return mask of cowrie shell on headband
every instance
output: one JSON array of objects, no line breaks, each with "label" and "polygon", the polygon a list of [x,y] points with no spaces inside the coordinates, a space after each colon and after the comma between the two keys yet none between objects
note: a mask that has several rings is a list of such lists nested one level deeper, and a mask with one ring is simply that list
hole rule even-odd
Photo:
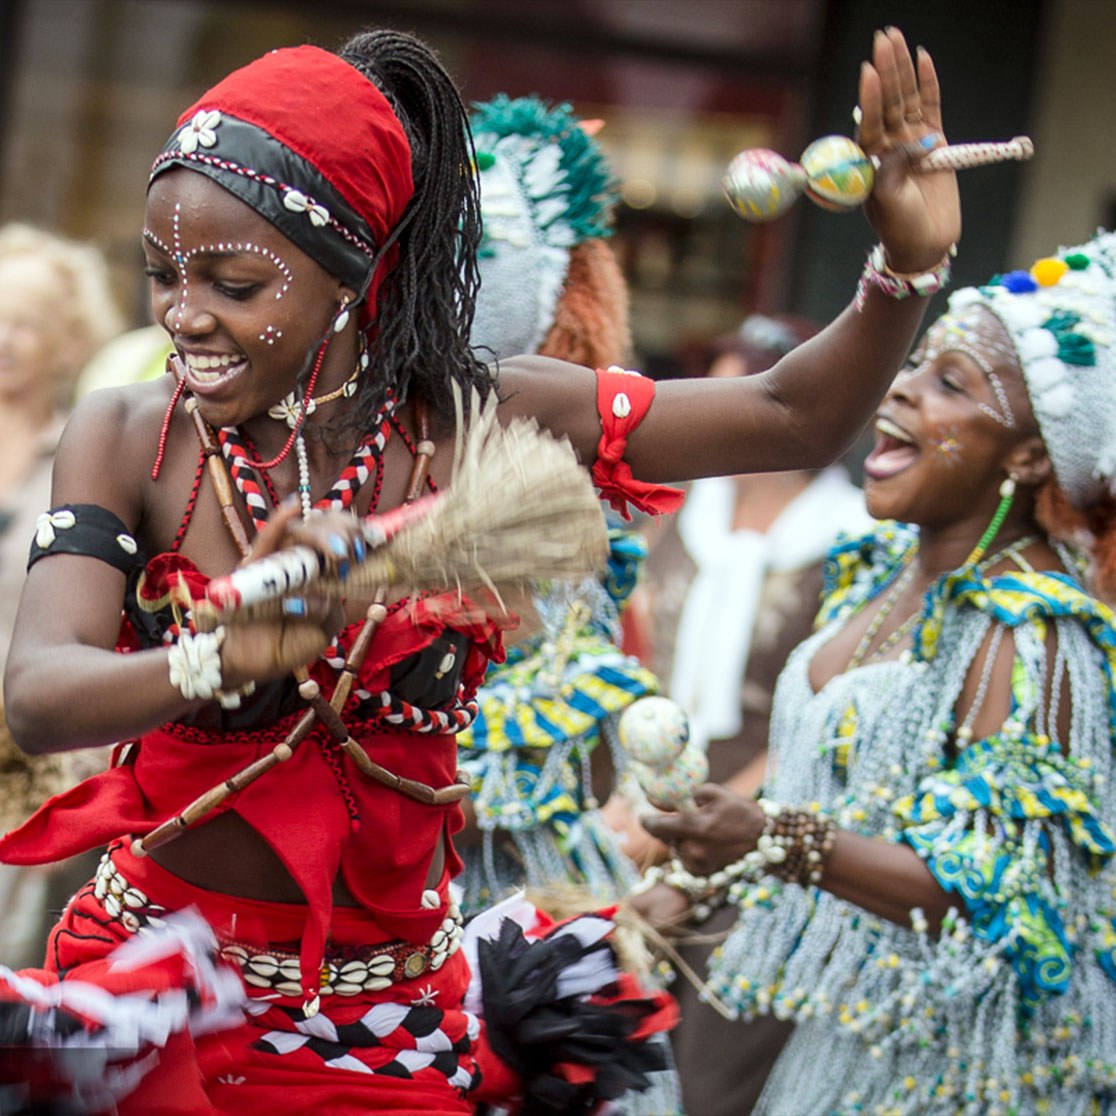
[{"label": "cowrie shell on headband", "polygon": [[330,219],[329,211],[323,206],[315,202],[301,191],[292,188],[283,195],[283,206],[293,212],[307,214],[312,224],[316,227],[322,227],[329,223]]},{"label": "cowrie shell on headband", "polygon": [[200,109],[194,116],[189,123],[182,128],[178,136],[179,148],[185,154],[193,154],[199,146],[208,148],[216,145],[217,139],[215,130],[221,121],[220,111]]}]

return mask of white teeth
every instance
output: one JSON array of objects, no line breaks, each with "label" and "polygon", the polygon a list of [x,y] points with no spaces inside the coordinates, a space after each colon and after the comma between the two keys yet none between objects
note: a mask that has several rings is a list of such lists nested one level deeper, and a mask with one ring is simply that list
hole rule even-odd
[{"label": "white teeth", "polygon": [[910,435],[888,419],[881,416],[876,422],[875,427],[878,432],[897,441],[910,445],[914,444]]},{"label": "white teeth", "polygon": [[217,369],[224,369],[237,362],[240,358],[231,354],[215,355],[196,354],[186,353],[184,357],[185,362],[192,371],[199,372]]}]

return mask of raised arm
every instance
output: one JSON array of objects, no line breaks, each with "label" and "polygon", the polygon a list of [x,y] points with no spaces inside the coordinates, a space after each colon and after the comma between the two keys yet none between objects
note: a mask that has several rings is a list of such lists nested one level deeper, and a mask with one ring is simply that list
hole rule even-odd
[{"label": "raised arm", "polygon": [[[925,310],[925,298],[893,298],[869,283],[860,311],[851,306],[817,337],[788,355],[767,373],[747,378],[662,382],[646,418],[629,439],[625,457],[635,476],[648,481],[682,480],[700,476],[823,466],[840,455],[863,429],[909,349]],[[867,152],[880,157],[881,165],[866,212],[884,247],[887,267],[902,275],[924,273],[940,265],[960,236],[960,208],[953,173],[911,174],[911,149],[943,142],[938,83],[930,56],[920,49],[916,67],[899,32],[891,28],[874,36],[873,62],[862,67],[859,94],[862,119],[858,140]],[[509,362],[504,377],[508,408],[528,410],[550,427],[568,434],[585,462],[593,461],[601,429],[595,411],[595,387],[591,373],[535,359]],[[850,268],[850,300],[855,280]]]}]

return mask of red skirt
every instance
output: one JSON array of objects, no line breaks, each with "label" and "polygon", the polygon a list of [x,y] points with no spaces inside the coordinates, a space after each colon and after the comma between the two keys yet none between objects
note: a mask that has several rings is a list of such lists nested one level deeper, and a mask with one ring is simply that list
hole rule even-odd
[{"label": "red skirt", "polygon": [[[242,1025],[207,1035],[174,1034],[160,1050],[139,1085],[119,1105],[120,1116],[212,1116],[218,1114],[328,1113],[334,1116],[387,1112],[407,1116],[462,1116],[473,1111],[466,1095],[480,1079],[474,1054],[480,1027],[476,1016],[461,1009],[470,971],[462,952],[452,952],[436,970],[431,964],[413,978],[395,979],[381,990],[322,994],[318,1013],[307,1019],[301,993],[289,995],[277,989],[280,964],[297,964],[298,943],[309,911],[303,905],[257,901],[210,892],[187,883],[121,845],[113,848],[97,879],[81,889],[68,906],[48,942],[47,969],[78,980],[140,926],[173,911],[195,906],[215,931],[227,954],[249,959],[246,975],[247,1019]],[[328,983],[328,965],[343,976],[355,958],[408,953],[403,943],[389,943],[370,915],[360,909],[336,908],[333,913],[323,984]],[[383,943],[384,953],[368,948]]]}]

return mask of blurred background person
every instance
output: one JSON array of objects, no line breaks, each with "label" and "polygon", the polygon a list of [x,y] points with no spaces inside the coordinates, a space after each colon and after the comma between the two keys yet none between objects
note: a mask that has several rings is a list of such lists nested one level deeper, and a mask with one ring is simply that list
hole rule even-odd
[{"label": "blurred background person", "polygon": [[[0,227],[0,412],[4,434],[0,447],[0,672],[5,663],[37,517],[50,503],[52,461],[80,370],[102,344],[120,331],[124,323],[112,297],[106,264],[99,250],[19,222]],[[64,868],[0,866],[0,941],[4,942],[5,962],[16,968],[40,963],[45,940],[48,908],[61,903],[68,876]],[[63,753],[30,757],[19,751],[0,720],[0,831],[7,831],[26,819],[47,797],[77,781],[95,761],[95,752]]]},{"label": "blurred background person", "polygon": [[[621,618],[647,554],[644,538],[609,514],[609,562],[603,576],[576,583],[544,582],[511,606],[525,621],[508,645],[506,663],[492,665],[478,694],[477,720],[458,736],[461,765],[470,775],[474,791],[466,834],[456,840],[465,868],[456,881],[464,890],[462,909],[468,915],[524,886],[546,893],[546,907],[555,914],[621,898],[639,877],[597,806],[610,794],[618,752],[613,731],[615,717],[635,700],[658,689],[658,679],[634,657],[624,653]],[[566,105],[552,105],[533,97],[511,99],[501,96],[477,106],[473,116],[484,232],[479,258],[481,280],[472,340],[484,357],[496,360],[530,352],[603,369],[630,356],[627,287],[607,238],[618,199],[606,160],[594,136],[600,122],[578,120]],[[654,1073],[650,1090],[621,1097],[613,1111],[627,1115],[666,1116],[681,1111],[677,1081],[670,1068]]]},{"label": "blurred background person", "polygon": [[[818,472],[800,470],[744,476],[703,478],[690,485],[682,511],[670,519],[654,525],[645,583],[652,626],[652,667],[669,685],[669,695],[687,710],[692,738],[708,751],[711,779],[748,794],[761,783],[773,685],[788,653],[810,632],[820,602],[823,558],[840,531],[860,532],[870,524],[862,494],[841,464]],[[734,333],[715,342],[708,375],[713,378],[744,376],[764,371],[816,332],[814,324],[796,317],[753,314]]]},{"label": "blurred background person", "polygon": [[91,391],[157,379],[166,372],[166,361],[172,350],[165,330],[159,325],[147,325],[118,335],[102,347],[83,369],[77,381],[74,393],[75,402]]}]

